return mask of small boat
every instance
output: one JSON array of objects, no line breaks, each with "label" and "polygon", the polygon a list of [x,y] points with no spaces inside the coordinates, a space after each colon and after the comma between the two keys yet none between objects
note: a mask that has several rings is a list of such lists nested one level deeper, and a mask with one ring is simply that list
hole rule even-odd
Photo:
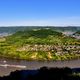
[{"label": "small boat", "polygon": [[0,64],[1,67],[6,67],[4,68],[11,67],[20,68],[24,68],[22,69],[26,68],[26,66],[20,65],[14,65],[4,64]]},{"label": "small boat", "polygon": [[6,63],[8,61],[4,60],[3,63]]}]

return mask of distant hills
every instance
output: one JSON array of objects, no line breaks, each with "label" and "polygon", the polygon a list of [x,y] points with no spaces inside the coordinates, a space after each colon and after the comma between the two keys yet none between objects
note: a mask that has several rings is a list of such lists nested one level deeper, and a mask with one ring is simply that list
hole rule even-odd
[{"label": "distant hills", "polygon": [[48,28],[50,28],[54,30],[61,31],[72,31],[76,32],[76,31],[80,30],[80,27],[75,27],[71,26],[65,27],[59,27],[49,26],[51,27],[47,26],[49,27],[44,26],[40,27],[42,26],[16,26],[18,27],[15,26],[13,27],[0,27],[0,33],[4,33],[2,32],[9,33],[14,33],[14,32],[23,30],[27,29],[28,30],[32,29],[36,28],[34,29],[41,28],[45,28],[43,27]]}]

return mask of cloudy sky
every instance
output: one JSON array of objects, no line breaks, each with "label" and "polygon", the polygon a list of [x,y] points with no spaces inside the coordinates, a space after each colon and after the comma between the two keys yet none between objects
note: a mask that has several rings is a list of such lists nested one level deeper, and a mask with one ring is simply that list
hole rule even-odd
[{"label": "cloudy sky", "polygon": [[80,26],[80,0],[0,0],[0,26]]}]

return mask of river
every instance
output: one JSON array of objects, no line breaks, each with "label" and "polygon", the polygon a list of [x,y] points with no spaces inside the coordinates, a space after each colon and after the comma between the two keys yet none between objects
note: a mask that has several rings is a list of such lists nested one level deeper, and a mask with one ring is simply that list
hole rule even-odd
[{"label": "river", "polygon": [[[0,65],[4,65],[2,66],[0,66],[0,76],[3,76],[11,74],[9,73],[16,70],[22,70],[27,69],[25,70],[29,69],[27,70],[37,69],[44,66],[53,67],[66,67],[75,68],[79,68],[80,66],[80,59],[76,60],[64,61],[33,61],[19,60],[15,60],[2,58],[1,60],[0,58]],[[5,65],[9,65],[9,66],[5,66]],[[26,67],[27,68],[24,67],[25,65]],[[12,66],[10,66],[10,65],[11,65]]]}]

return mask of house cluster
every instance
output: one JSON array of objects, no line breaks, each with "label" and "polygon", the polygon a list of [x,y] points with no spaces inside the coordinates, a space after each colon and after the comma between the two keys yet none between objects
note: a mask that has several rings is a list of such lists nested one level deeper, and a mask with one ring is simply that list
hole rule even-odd
[{"label": "house cluster", "polygon": [[74,34],[76,35],[73,35],[71,36],[77,39],[80,39],[80,34]]},{"label": "house cluster", "polygon": [[27,45],[22,47],[16,50],[19,51],[43,51],[47,52],[52,51],[54,53],[60,54],[71,53],[78,53],[79,55],[80,51],[80,46],[72,45],[65,46],[65,45],[60,46],[58,45],[39,45],[35,44],[37,45]]}]

